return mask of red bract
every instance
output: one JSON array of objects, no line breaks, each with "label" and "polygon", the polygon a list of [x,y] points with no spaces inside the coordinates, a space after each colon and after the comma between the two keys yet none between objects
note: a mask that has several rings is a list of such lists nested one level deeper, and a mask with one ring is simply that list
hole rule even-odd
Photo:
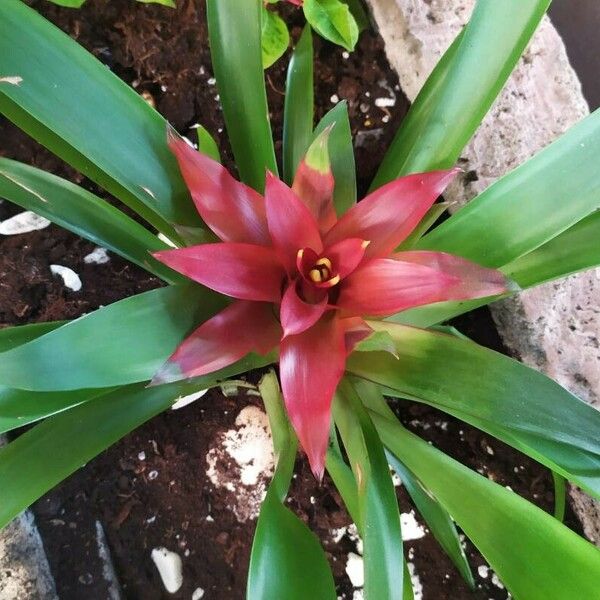
[{"label": "red bract", "polygon": [[182,139],[170,134],[169,142],[200,215],[222,242],[159,252],[154,255],[160,261],[200,283],[237,300],[201,326],[182,343],[153,380],[158,383],[203,375],[227,366],[252,351],[264,354],[279,346],[281,383],[288,414],[316,477],[322,478],[330,425],[330,408],[333,395],[344,370],[346,357],[358,342],[372,333],[362,316],[381,316],[433,302],[489,296],[507,291],[507,279],[499,272],[444,253],[420,251],[395,252],[456,174],[457,169],[416,174],[397,179],[371,194],[337,219],[332,198],[334,186],[327,150],[327,132],[323,133],[312,145],[298,169],[292,189],[268,172],[264,197],[233,178],[220,164],[193,149]]}]

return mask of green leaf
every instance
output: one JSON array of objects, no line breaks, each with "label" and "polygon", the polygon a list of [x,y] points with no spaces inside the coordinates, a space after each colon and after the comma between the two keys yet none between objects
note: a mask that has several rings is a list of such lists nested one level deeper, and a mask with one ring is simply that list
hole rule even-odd
[{"label": "green leaf", "polygon": [[207,15],[213,68],[216,78],[228,134],[241,179],[259,192],[263,192],[266,169],[278,173],[269,119],[262,63],[261,36],[261,2],[257,0],[207,0]]},{"label": "green leaf", "polygon": [[361,352],[370,352],[375,351],[388,352],[393,355],[397,356],[395,343],[390,334],[384,330],[376,331],[372,333],[366,338],[362,340],[355,346],[354,351]]},{"label": "green leaf", "polygon": [[338,387],[333,405],[333,414],[335,423],[338,428],[358,485],[358,503],[360,520],[357,524],[363,536],[365,581],[364,591],[366,600],[402,599],[403,590],[403,551],[399,512],[395,493],[383,447],[372,422],[349,381],[343,380]]},{"label": "green leaf", "polygon": [[197,130],[198,148],[200,152],[208,156],[214,160],[220,163],[221,159],[217,143],[205,127],[198,125]]},{"label": "green leaf", "polygon": [[51,2],[59,6],[61,6],[69,8],[79,8],[84,4],[86,0],[48,0]]},{"label": "green leaf", "polygon": [[348,6],[339,0],[304,0],[303,5],[304,14],[309,24],[323,37],[332,42],[345,48],[349,51],[353,50],[358,40],[359,32],[357,23]]},{"label": "green leaf", "polygon": [[600,265],[600,211],[596,211],[554,238],[531,252],[502,267],[502,271],[517,282],[523,288],[530,287]]},{"label": "green leaf", "polygon": [[388,420],[376,413],[370,413],[385,445],[409,468],[444,507],[484,556],[514,597],[530,600],[544,600],[550,598],[593,598],[597,596],[600,573],[600,551],[552,517],[513,492],[470,470],[409,432],[397,422]]},{"label": "green leaf", "polygon": [[250,563],[246,597],[252,600],[305,600],[309,598],[317,600],[335,600],[336,596],[334,582],[318,539],[297,516],[279,502],[275,494],[268,493],[262,505],[254,539]]},{"label": "green leaf", "polygon": [[342,0],[343,3],[348,5],[349,9],[355,20],[359,29],[359,33],[371,26],[370,20],[361,0]]},{"label": "green leaf", "polygon": [[151,378],[177,346],[194,327],[214,314],[224,305],[223,297],[197,285],[166,287],[136,295],[99,309],[39,338],[3,353],[0,362],[0,382],[7,386],[36,391],[52,391],[107,387],[145,381]]},{"label": "green leaf", "polygon": [[55,321],[51,322],[35,323],[26,325],[0,328],[0,353],[16,347],[37,338],[58,328],[67,323],[67,321]]},{"label": "green leaf", "polygon": [[178,239],[169,222],[197,226],[201,222],[189,197],[175,160],[166,144],[166,122],[139,95],[72,39],[19,0],[1,0],[0,5],[0,73],[20,78],[20,84],[0,83],[0,112],[46,147],[129,206],[168,237]]},{"label": "green leaf", "polygon": [[179,398],[214,385],[219,381],[257,367],[264,366],[264,361],[245,359],[207,376],[196,378],[189,383],[181,382],[148,388],[142,383],[121,388],[49,418],[25,433],[7,446],[0,449],[0,488],[2,492],[2,501],[0,505],[0,529],[34,501],[105,449],[146,421],[169,407]]},{"label": "green leaf", "polygon": [[283,166],[284,180],[291,186],[297,168],[313,138],[314,91],[313,86],[313,45],[311,28],[307,23],[293,53],[288,67],[284,108],[283,145]]},{"label": "green leaf", "polygon": [[374,329],[385,327],[395,340],[399,360],[384,353],[355,353],[348,360],[347,367],[349,371],[384,387],[387,393],[419,400],[446,412],[498,438],[528,455],[600,498],[600,412],[580,400],[549,378],[519,362],[460,338],[399,325],[369,322]]},{"label": "green leaf", "polygon": [[550,1],[544,0],[490,2],[486,0],[478,0],[468,25],[446,53],[434,70],[400,126],[372,184],[372,188],[378,187],[402,175],[418,172],[449,168],[454,165],[464,147],[479,125],[502,88],[539,23]]},{"label": "green leaf", "polygon": [[276,62],[285,52],[289,45],[290,37],[286,24],[281,17],[272,11],[267,10],[263,5],[261,11],[261,37],[262,59],[263,68],[266,69]]},{"label": "green leaf", "polygon": [[[446,553],[451,559],[469,586],[474,589],[475,585],[469,564],[462,548],[456,527],[444,507],[438,502],[409,469],[391,453],[385,452],[389,464],[401,479],[404,486],[418,510],[427,523],[434,536]],[[352,377],[350,379],[361,400],[369,410],[374,411],[383,417],[395,421],[396,417],[387,404],[379,387],[364,379]]]},{"label": "green leaf", "polygon": [[554,487],[554,514],[555,518],[562,522],[564,522],[566,504],[566,482],[565,478],[552,471]]},{"label": "green leaf", "polygon": [[46,172],[15,161],[0,157],[0,196],[40,215],[92,242],[108,249],[168,281],[182,281],[181,277],[151,256],[151,252],[165,249],[169,247],[141,225],[107,202],[82,188],[65,180]]},{"label": "green leaf", "polygon": [[293,471],[297,445],[297,441],[288,421],[275,374],[271,372],[260,381],[259,388],[269,416],[277,462],[276,470],[260,512],[252,548],[247,585],[247,598],[253,600],[303,600],[307,598],[322,600],[335,600],[336,596],[334,582],[323,551],[317,538],[299,518],[283,504],[285,499]]},{"label": "green leaf", "polygon": [[[106,390],[80,390],[73,392],[61,392],[53,393],[24,391],[0,386],[0,434],[23,426],[68,408],[106,392]],[[10,327],[0,330],[0,352],[16,347],[39,337],[63,325],[65,322],[50,322],[14,327]]]},{"label": "green leaf", "polygon": [[175,4],[174,0],[137,0],[138,2],[150,4],[154,3],[155,4],[159,4],[172,8],[176,8],[176,4]]},{"label": "green leaf", "polygon": [[335,208],[338,216],[340,216],[356,203],[356,173],[351,131],[346,100],[342,101],[327,113],[321,120],[314,131],[312,141],[330,125],[334,125],[329,136],[328,145],[330,155],[332,172],[335,180],[334,197]]},{"label": "green leaf", "polygon": [[538,248],[600,207],[600,177],[596,159],[600,151],[600,109],[573,127],[556,141],[525,163],[497,181],[470,203],[423,238],[417,246],[421,249],[440,250],[457,254],[489,267],[500,267]]},{"label": "green leaf", "polygon": [[417,509],[424,519],[435,538],[457,568],[464,579],[471,589],[475,589],[475,582],[466,556],[462,547],[456,527],[447,511],[409,469],[392,454],[386,453],[388,461],[401,480]]}]

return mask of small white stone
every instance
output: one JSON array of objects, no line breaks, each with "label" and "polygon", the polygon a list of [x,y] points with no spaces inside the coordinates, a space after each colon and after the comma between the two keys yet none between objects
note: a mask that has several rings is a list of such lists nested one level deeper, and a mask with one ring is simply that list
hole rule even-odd
[{"label": "small white stone", "polygon": [[347,51],[343,51],[345,52],[342,52],[342,56],[344,59],[348,59],[350,55],[349,54]]},{"label": "small white stone", "polygon": [[480,565],[478,568],[478,573],[481,578],[486,579],[488,579],[487,578],[489,574],[489,567],[485,565]]},{"label": "small white stone", "polygon": [[213,77],[212,77],[208,79],[207,82],[208,85],[215,85],[216,83],[216,79]]},{"label": "small white stone", "polygon": [[205,389],[186,396],[182,396],[176,399],[175,403],[171,407],[172,410],[177,410],[182,408],[190,404],[198,399],[207,393],[208,389]]},{"label": "small white stone", "polygon": [[178,554],[162,547],[152,549],[151,557],[157,568],[164,586],[168,593],[175,593],[180,589],[183,583],[182,562],[181,558]]},{"label": "small white stone", "polygon": [[146,455],[144,451],[140,451],[138,454],[138,460],[143,461],[146,459]]},{"label": "small white stone", "polygon": [[426,535],[426,531],[424,527],[418,523],[413,510],[409,513],[402,513],[401,517],[402,537],[405,542],[422,538]]},{"label": "small white stone", "polygon": [[493,573],[492,576],[492,584],[501,589],[504,589],[504,586],[496,574],[497,573]]},{"label": "small white stone", "polygon": [[0,223],[0,235],[17,235],[43,229],[50,225],[50,221],[47,219],[31,211],[25,211],[1,222]]},{"label": "small white stone", "polygon": [[330,98],[330,100],[332,104],[336,104],[339,102],[339,98],[337,94],[333,94]]},{"label": "small white stone", "polygon": [[152,481],[153,480],[155,480],[158,476],[158,472],[157,470],[153,470],[148,473],[148,479]]},{"label": "small white stone", "polygon": [[89,264],[104,264],[109,262],[110,258],[106,249],[102,247],[96,247],[93,251],[84,257],[84,263]]},{"label": "small white stone", "polygon": [[374,102],[377,107],[382,108],[387,107],[391,107],[395,106],[397,100],[393,98],[389,98],[381,97],[380,98],[376,98]]},{"label": "small white stone", "polygon": [[65,286],[69,289],[75,292],[80,291],[82,287],[82,283],[79,275],[69,268],[61,265],[50,265],[50,269],[53,274],[58,275],[62,278]]},{"label": "small white stone", "polygon": [[199,587],[194,590],[194,591],[192,595],[192,600],[201,600],[204,596],[205,592],[203,588]]},{"label": "small white stone", "polygon": [[364,569],[363,558],[352,552],[348,554],[345,570],[351,582],[354,587],[363,587],[364,583]]},{"label": "small white stone", "polygon": [[412,586],[413,590],[413,596],[414,600],[422,600],[423,596],[423,587],[420,579],[416,571],[415,565],[411,562],[407,562],[407,566],[409,571]]}]

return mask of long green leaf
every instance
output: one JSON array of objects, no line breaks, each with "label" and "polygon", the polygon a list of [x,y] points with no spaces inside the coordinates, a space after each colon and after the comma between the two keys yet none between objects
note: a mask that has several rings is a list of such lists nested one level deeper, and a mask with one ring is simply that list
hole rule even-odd
[{"label": "long green leaf", "polygon": [[168,246],[149,231],[119,210],[100,198],[78,186],[44,171],[9,159],[0,158],[0,196],[38,214],[83,237],[120,255],[138,265],[170,282],[180,281],[182,278],[153,258],[150,252],[166,249]]},{"label": "long green leaf", "polygon": [[388,420],[373,412],[372,417],[385,445],[416,475],[446,509],[484,556],[514,597],[529,600],[592,598],[598,597],[598,581],[600,577],[600,552],[591,544],[567,528],[554,518],[509,490],[480,475],[473,472],[408,431],[397,422]]},{"label": "long green leaf", "polygon": [[329,126],[333,124],[328,143],[332,172],[335,180],[334,197],[335,208],[338,216],[340,216],[356,203],[357,192],[356,187],[356,172],[351,130],[346,101],[341,101],[321,119],[314,132],[313,140]]},{"label": "long green leaf", "polygon": [[529,253],[502,267],[502,271],[512,278],[523,288],[531,287],[557,278],[566,276],[576,272],[600,266],[600,211],[597,211],[580,221],[556,237]]},{"label": "long green leaf", "polygon": [[503,86],[540,21],[551,0],[505,0],[501,2],[478,0],[470,20],[463,33],[433,72],[397,133],[374,180],[373,187],[379,187],[395,178],[408,173],[448,168],[454,165],[462,150],[473,134]]},{"label": "long green leaf", "polygon": [[257,368],[265,364],[259,360],[250,361],[246,359],[210,375],[194,379],[191,383],[177,383],[147,388],[144,383],[127,386],[89,401],[45,420],[0,450],[0,529],[34,501],[105,449],[135,428],[167,408],[177,399],[213,385],[217,382],[252,368]]},{"label": "long green leaf", "polygon": [[167,287],[136,295],[95,311],[39,338],[2,354],[0,360],[0,384],[28,390],[45,391],[74,390],[82,388],[110,387],[149,380],[195,325],[213,315],[224,304],[222,297],[197,285]]},{"label": "long green leaf", "polygon": [[275,374],[271,372],[262,379],[259,387],[270,421],[277,464],[273,479],[261,508],[251,554],[247,587],[247,599],[252,600],[279,600],[283,598],[293,600],[315,599],[320,600],[332,600],[336,598],[334,582],[323,551],[317,538],[299,518],[284,505],[295,462],[297,441],[288,421]]},{"label": "long green leaf", "polygon": [[366,600],[401,599],[403,594],[403,551],[399,512],[395,493],[383,447],[368,415],[350,382],[344,379],[338,387],[333,406],[334,421],[339,430],[345,447],[358,485],[359,527],[363,537],[365,580],[364,592]]},{"label": "long green leaf", "polygon": [[207,13],[212,60],[227,130],[241,179],[261,193],[264,187],[266,169],[278,173],[269,119],[262,63],[261,36],[261,0],[207,0]]},{"label": "long green leaf", "polygon": [[19,0],[1,0],[0,5],[0,74],[18,78],[19,84],[0,82],[0,112],[53,152],[127,204],[150,223],[174,240],[178,238],[169,223],[196,225],[201,223],[187,192],[175,161],[166,144],[166,122],[139,95],[72,39]]},{"label": "long green leaf", "polygon": [[461,255],[486,266],[501,267],[532,251],[561,233],[600,207],[600,174],[597,167],[597,157],[600,152],[600,109],[573,127],[556,141],[525,163],[500,179],[462,209],[423,238],[417,245],[421,249],[440,250]]},{"label": "long green leaf", "polygon": [[288,67],[284,108],[283,147],[283,166],[284,180],[291,185],[296,170],[302,158],[306,152],[313,138],[314,95],[313,84],[313,44],[311,26],[307,24],[304,29],[294,51]]},{"label": "long green leaf", "polygon": [[0,352],[11,349],[37,338],[67,323],[67,321],[54,321],[50,322],[36,323],[19,326],[7,327],[0,329]]},{"label": "long green leaf", "polygon": [[471,589],[475,589],[475,584],[471,570],[464,551],[462,547],[456,527],[447,511],[430,493],[409,469],[393,455],[387,454],[388,461],[396,473],[401,479],[408,493],[436,539],[457,568]]},{"label": "long green leaf", "polygon": [[[106,390],[79,390],[72,392],[33,392],[9,388],[5,386],[0,386],[0,434],[5,433],[66,409],[106,392]],[[63,325],[65,322],[48,322],[15,327],[10,327],[0,330],[0,352],[16,347],[39,337]]]},{"label": "long green leaf", "polygon": [[392,324],[372,324],[376,328],[385,327],[395,340],[399,359],[383,353],[356,353],[350,357],[346,368],[351,372],[385,387],[387,393],[417,399],[440,409],[491,434],[527,454],[595,495],[600,497],[600,412],[578,399],[546,376],[510,358],[458,337]]},{"label": "long green leaf", "polygon": [[[474,589],[475,585],[472,573],[467,559],[463,549],[454,523],[444,508],[429,492],[412,472],[392,454],[385,452],[389,464],[400,478],[405,488],[436,539],[455,565],[469,586]],[[351,378],[352,383],[362,401],[370,410],[374,410],[384,417],[394,419],[394,414],[388,406],[378,386],[359,378]]]}]

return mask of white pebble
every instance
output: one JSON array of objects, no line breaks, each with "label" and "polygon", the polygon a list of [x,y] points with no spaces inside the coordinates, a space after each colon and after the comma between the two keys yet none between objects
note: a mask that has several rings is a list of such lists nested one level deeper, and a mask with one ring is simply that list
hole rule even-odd
[{"label": "white pebble", "polygon": [[177,553],[170,551],[163,547],[152,549],[151,557],[157,568],[164,586],[168,593],[176,593],[181,587],[183,582],[182,563],[181,557]]},{"label": "white pebble", "polygon": [[212,77],[208,79],[207,82],[208,85],[215,85],[216,83],[216,79],[213,77]]},{"label": "white pebble", "polygon": [[413,596],[414,600],[422,600],[423,596],[423,586],[414,564],[411,562],[407,562],[407,566],[409,571],[412,586],[413,590]]},{"label": "white pebble", "polygon": [[50,221],[47,219],[38,215],[31,211],[25,211],[1,222],[0,223],[0,234],[5,235],[14,235],[21,234],[43,229],[50,225]]},{"label": "white pebble", "polygon": [[344,59],[348,59],[350,55],[349,54],[347,51],[343,51],[345,52],[342,52],[342,56]]},{"label": "white pebble", "polygon": [[382,108],[387,107],[391,107],[395,106],[396,102],[397,101],[393,98],[389,98],[381,97],[380,98],[376,98],[374,102],[377,107]]},{"label": "white pebble", "polygon": [[336,104],[339,102],[339,98],[337,94],[333,94],[330,98],[330,100],[332,104]]},{"label": "white pebble", "polygon": [[152,481],[153,480],[155,480],[158,476],[158,471],[154,470],[153,470],[148,473],[148,479]]},{"label": "white pebble", "polygon": [[205,591],[201,587],[197,587],[194,591],[192,595],[192,600],[201,600],[204,596]]},{"label": "white pebble", "polygon": [[53,274],[58,275],[62,278],[65,286],[69,289],[75,292],[79,291],[82,287],[82,283],[79,275],[69,268],[61,265],[50,265],[50,269]]},{"label": "white pebble", "polygon": [[143,461],[146,459],[146,455],[144,451],[140,451],[138,454],[138,460]]},{"label": "white pebble", "polygon": [[418,523],[413,510],[409,513],[402,513],[401,517],[402,537],[404,541],[408,541],[423,538],[426,534],[425,528]]},{"label": "white pebble", "polygon": [[351,582],[354,587],[363,587],[364,583],[364,571],[363,558],[352,552],[348,554],[345,570]]},{"label": "white pebble", "polygon": [[480,565],[478,568],[478,573],[481,578],[486,579],[488,579],[487,578],[489,574],[489,567],[485,565]]},{"label": "white pebble", "polygon": [[84,263],[89,264],[104,264],[110,261],[110,257],[109,257],[106,249],[101,247],[96,247],[93,251],[84,257]]},{"label": "white pebble", "polygon": [[201,390],[195,393],[185,396],[178,397],[172,406],[172,410],[177,410],[182,408],[190,404],[198,399],[207,393],[208,389],[204,389],[206,390]]}]

